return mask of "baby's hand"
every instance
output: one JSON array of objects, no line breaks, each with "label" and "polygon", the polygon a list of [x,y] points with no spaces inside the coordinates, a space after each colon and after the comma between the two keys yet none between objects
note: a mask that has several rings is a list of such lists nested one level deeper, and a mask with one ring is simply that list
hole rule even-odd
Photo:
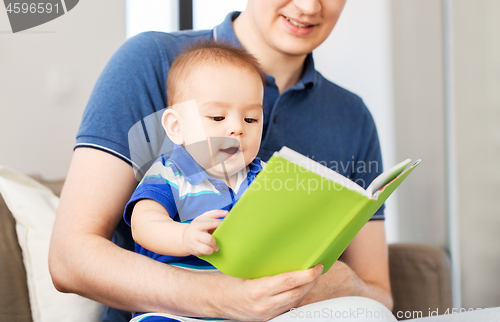
[{"label": "baby's hand", "polygon": [[202,254],[209,255],[214,252],[218,251],[218,247],[212,235],[213,231],[219,226],[222,221],[217,218],[226,216],[228,212],[224,210],[213,210],[204,213],[196,218],[189,224],[184,233],[183,243],[190,254],[197,256]]}]

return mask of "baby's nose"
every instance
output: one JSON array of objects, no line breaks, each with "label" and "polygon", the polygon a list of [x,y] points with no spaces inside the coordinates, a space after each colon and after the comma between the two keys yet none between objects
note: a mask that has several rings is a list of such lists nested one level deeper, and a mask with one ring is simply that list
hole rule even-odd
[{"label": "baby's nose", "polygon": [[242,122],[236,121],[232,121],[229,130],[229,134],[232,135],[243,135],[243,126]]}]

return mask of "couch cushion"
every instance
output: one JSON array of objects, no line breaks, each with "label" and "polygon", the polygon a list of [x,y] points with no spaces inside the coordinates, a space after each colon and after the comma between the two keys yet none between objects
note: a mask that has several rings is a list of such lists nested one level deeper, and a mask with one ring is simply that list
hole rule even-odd
[{"label": "couch cushion", "polygon": [[[18,242],[16,230],[16,223],[1,194],[0,195],[0,300],[0,321],[33,322],[31,313],[26,274],[23,262],[22,251]],[[44,180],[38,176],[32,176],[37,180],[51,189],[59,197],[64,183],[64,179],[56,180]]]},{"label": "couch cushion", "polygon": [[43,179],[41,176],[37,175],[31,175],[31,177],[50,189],[51,189],[54,194],[59,197],[61,193],[64,183],[65,179],[49,180]]},{"label": "couch cushion", "polygon": [[416,318],[415,312],[421,312],[423,317],[427,316],[432,312],[438,310],[438,314],[443,314],[447,309],[452,307],[451,272],[449,258],[447,254],[441,249],[433,246],[420,244],[401,244],[389,244],[389,258],[391,287],[394,300],[394,307],[393,311],[394,315],[400,319],[406,317],[403,315],[408,314],[407,317]]},{"label": "couch cushion", "polygon": [[[48,269],[48,259],[49,243],[59,199],[45,186],[34,180],[6,167],[0,166],[0,192],[13,217],[16,221],[15,228],[17,235],[17,241],[20,246],[22,255],[28,289],[31,316],[34,322],[64,321],[68,322],[93,321],[100,321],[104,305],[74,294],[64,294],[57,291],[54,287]],[[56,181],[52,188],[59,190],[60,186]]]},{"label": "couch cushion", "polygon": [[0,320],[5,321],[32,322],[29,300],[28,289],[26,279],[26,274],[21,253],[21,249],[18,243],[15,227],[16,223],[11,213],[7,207],[1,195],[0,196],[0,300]]}]

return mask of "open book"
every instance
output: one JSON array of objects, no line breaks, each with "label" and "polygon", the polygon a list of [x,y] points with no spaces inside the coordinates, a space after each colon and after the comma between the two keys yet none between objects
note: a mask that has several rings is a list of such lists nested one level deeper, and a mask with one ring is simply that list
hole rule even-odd
[{"label": "open book", "polygon": [[407,159],[381,174],[365,189],[336,172],[284,146],[279,152],[274,153],[265,167],[215,231],[213,235],[219,247],[219,251],[212,254],[199,256],[227,275],[243,278],[256,278],[290,271],[307,269],[319,263],[323,264],[325,273],[340,256],[359,231],[392,193],[420,162],[420,159],[409,166],[411,160]]}]

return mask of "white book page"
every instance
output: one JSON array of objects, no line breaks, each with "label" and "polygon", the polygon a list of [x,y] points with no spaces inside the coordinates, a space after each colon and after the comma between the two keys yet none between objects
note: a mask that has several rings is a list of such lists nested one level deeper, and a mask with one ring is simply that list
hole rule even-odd
[{"label": "white book page", "polygon": [[377,191],[395,178],[403,172],[407,166],[411,161],[411,159],[407,159],[385,171],[373,180],[369,187],[365,190],[371,195]]},{"label": "white book page", "polygon": [[278,155],[289,161],[294,163],[314,173],[332,181],[345,187],[349,189],[357,192],[371,199],[371,194],[367,193],[367,191],[359,185],[351,180],[323,165],[293,150],[285,146],[280,149]]}]

